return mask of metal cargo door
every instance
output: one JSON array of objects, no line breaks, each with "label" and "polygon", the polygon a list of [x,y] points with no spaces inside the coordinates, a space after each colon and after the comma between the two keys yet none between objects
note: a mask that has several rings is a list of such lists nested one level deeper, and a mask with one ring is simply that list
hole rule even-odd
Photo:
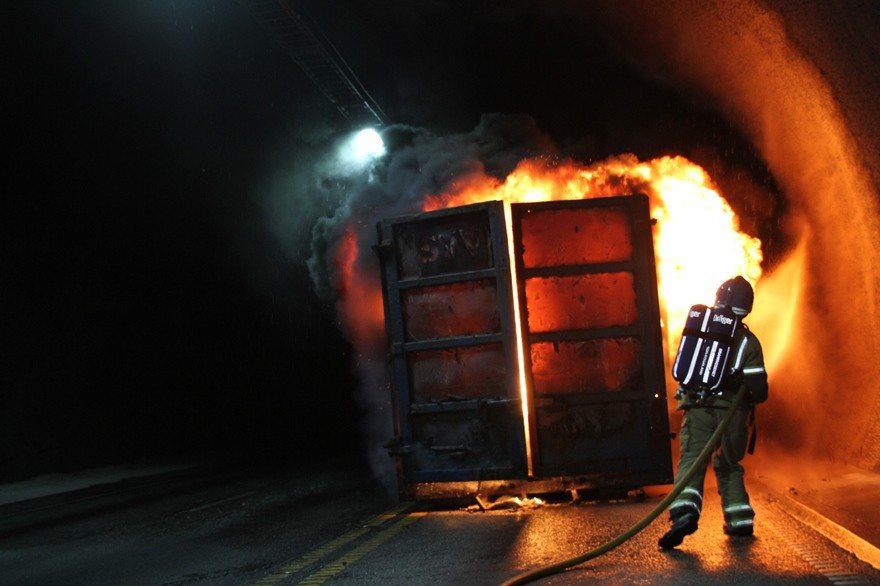
[{"label": "metal cargo door", "polygon": [[379,253],[382,263],[387,335],[389,340],[392,394],[394,398],[396,437],[391,449],[397,459],[401,483],[418,483],[523,478],[527,475],[522,407],[519,389],[512,284],[503,206],[498,201],[384,220],[379,223]]},{"label": "metal cargo door", "polygon": [[656,273],[648,199],[642,195],[513,205],[512,214],[517,283],[524,334],[531,453],[535,477],[596,474],[606,486],[618,483],[636,486],[671,482],[671,464]]}]

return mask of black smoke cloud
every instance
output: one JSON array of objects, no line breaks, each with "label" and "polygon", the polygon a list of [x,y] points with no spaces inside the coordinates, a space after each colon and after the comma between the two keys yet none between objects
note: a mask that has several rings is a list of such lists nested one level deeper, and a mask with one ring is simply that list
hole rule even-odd
[{"label": "black smoke cloud", "polygon": [[355,319],[339,297],[344,284],[335,261],[336,254],[349,230],[354,230],[359,254],[354,268],[359,279],[369,283],[373,291],[379,291],[381,277],[378,257],[371,251],[376,242],[376,223],[385,218],[421,212],[425,196],[447,192],[456,180],[477,173],[503,180],[523,158],[536,156],[553,157],[558,152],[551,139],[539,130],[531,117],[487,113],[471,131],[458,134],[438,135],[426,129],[400,125],[389,126],[381,131],[387,150],[386,154],[366,167],[355,169],[338,164],[332,157],[313,168],[314,175],[310,181],[314,197],[340,202],[335,210],[315,221],[308,266],[314,288],[329,302],[338,302],[338,325],[354,345],[353,364],[358,376],[357,400],[363,417],[361,423],[364,451],[376,475],[389,489],[393,488],[392,461],[382,446],[392,438],[391,392],[386,377],[384,330],[380,327],[364,331],[362,325],[345,321]]},{"label": "black smoke cloud", "polygon": [[405,214],[419,213],[426,195],[445,193],[458,178],[481,172],[502,181],[522,159],[536,156],[553,157],[558,151],[551,138],[538,129],[534,119],[524,115],[486,114],[471,131],[459,134],[439,135],[426,129],[394,124],[381,131],[388,150],[386,154],[369,167],[352,174],[348,168],[328,162],[315,169],[312,185],[322,194],[315,197],[340,202],[333,213],[318,219],[313,229],[312,252],[308,262],[312,279],[316,289],[326,295],[332,295],[335,289],[334,266],[328,255],[342,239],[344,230],[349,226],[356,227],[361,245],[368,249],[375,239],[375,223],[385,218]]}]

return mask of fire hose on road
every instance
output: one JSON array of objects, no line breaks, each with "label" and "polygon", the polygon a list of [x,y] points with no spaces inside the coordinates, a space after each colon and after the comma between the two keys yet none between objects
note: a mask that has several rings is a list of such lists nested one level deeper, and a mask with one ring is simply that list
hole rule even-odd
[{"label": "fire hose on road", "polygon": [[748,392],[747,388],[744,384],[735,397],[733,402],[728,411],[686,475],[674,485],[672,490],[650,513],[626,532],[594,549],[576,557],[520,574],[503,583],[503,586],[511,586],[523,584],[557,573],[600,556],[612,550],[637,534],[648,525],[667,508],[708,460],[715,450],[723,434]]}]

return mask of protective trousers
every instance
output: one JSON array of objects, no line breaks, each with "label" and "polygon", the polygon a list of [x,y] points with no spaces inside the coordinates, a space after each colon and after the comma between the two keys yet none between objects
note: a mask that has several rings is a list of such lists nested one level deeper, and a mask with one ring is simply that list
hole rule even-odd
[{"label": "protective trousers", "polygon": [[[747,409],[739,409],[734,415],[713,455],[712,462],[724,513],[725,531],[731,534],[752,535],[754,514],[744,483],[744,469],[739,463],[744,457],[748,442]],[[680,434],[681,448],[678,468],[676,474],[676,482],[687,474],[694,465],[700,453],[708,442],[727,412],[726,408],[693,406],[685,411]],[[705,474],[708,463],[702,465],[682,492],[670,506],[670,517],[674,521],[688,514],[697,522],[701,514]]]}]

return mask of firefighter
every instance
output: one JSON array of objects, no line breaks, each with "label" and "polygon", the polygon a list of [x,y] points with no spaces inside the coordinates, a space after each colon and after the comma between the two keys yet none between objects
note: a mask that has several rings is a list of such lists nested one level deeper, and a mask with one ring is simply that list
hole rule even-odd
[{"label": "firefighter", "polygon": [[[733,417],[712,457],[712,464],[722,502],[725,533],[732,536],[752,536],[754,513],[744,483],[744,469],[740,462],[745,456],[749,439],[749,420],[754,416],[754,406],[765,401],[768,396],[767,378],[760,342],[754,334],[742,323],[733,340],[730,374],[721,386],[721,392],[705,395],[681,386],[675,396],[679,399],[678,409],[684,412],[680,432],[681,450],[676,476],[676,482],[688,473],[731,405],[737,393],[744,384],[748,389],[748,395]],[[697,530],[702,507],[704,480],[708,463],[704,463],[680,494],[669,506],[671,528],[659,540],[659,546],[664,549],[671,549],[681,544],[686,536]],[[738,276],[724,282],[717,291],[715,308],[728,307],[742,319],[752,310],[754,296],[752,287],[743,277]]]}]

